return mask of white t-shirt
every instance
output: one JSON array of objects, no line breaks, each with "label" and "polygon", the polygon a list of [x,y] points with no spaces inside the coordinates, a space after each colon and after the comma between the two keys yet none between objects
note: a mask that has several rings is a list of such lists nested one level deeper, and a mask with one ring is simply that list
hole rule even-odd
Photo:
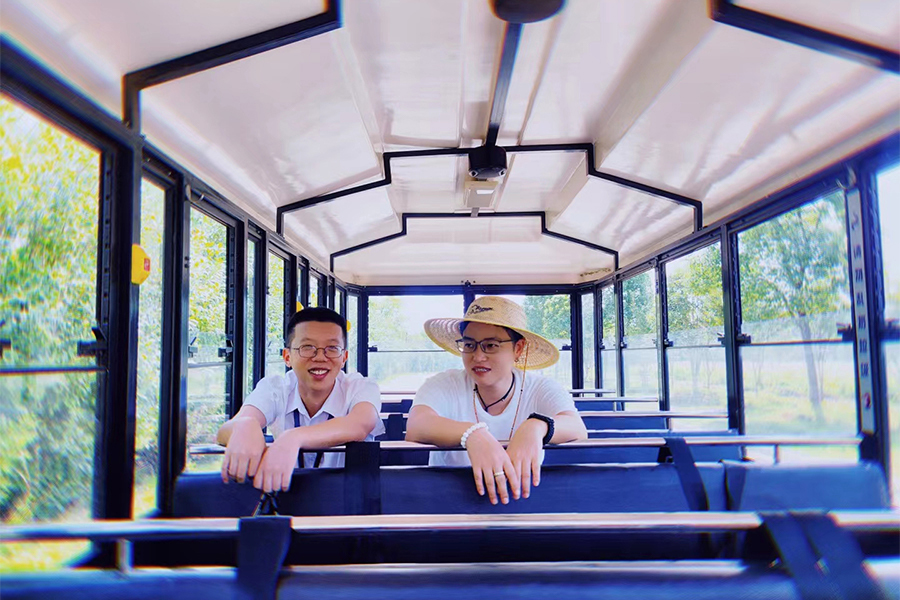
[{"label": "white t-shirt", "polygon": [[[416,394],[413,404],[429,406],[441,417],[464,422],[484,422],[493,436],[498,440],[508,440],[518,427],[534,412],[551,417],[561,412],[577,410],[570,394],[557,382],[530,372],[525,376],[524,387],[520,393],[523,374],[521,370],[513,370],[515,379],[513,399],[499,415],[490,415],[483,407],[474,394],[474,381],[463,368],[441,372],[426,380]],[[429,465],[466,466],[471,465],[467,452],[463,451],[430,452]]]},{"label": "white t-shirt", "polygon": [[[310,416],[299,395],[297,379],[292,369],[284,374],[272,375],[260,380],[253,392],[245,399],[244,404],[254,406],[264,414],[270,433],[277,439],[284,431],[295,428],[295,417],[301,427],[326,422],[329,418],[347,416],[354,406],[362,402],[369,402],[378,412],[380,407],[380,391],[376,383],[356,373],[350,374],[339,372],[332,391],[316,415]],[[344,463],[344,452],[325,452],[319,467],[342,467]],[[375,437],[384,432],[384,425],[379,417],[376,427],[367,436],[366,441],[373,441]],[[317,452],[303,453],[304,467],[314,467]]]}]

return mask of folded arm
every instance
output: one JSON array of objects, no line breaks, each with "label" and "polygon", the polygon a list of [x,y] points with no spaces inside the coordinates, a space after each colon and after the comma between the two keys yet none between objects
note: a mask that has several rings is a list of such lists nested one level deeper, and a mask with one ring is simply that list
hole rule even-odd
[{"label": "folded arm", "polygon": [[288,490],[290,486],[292,473],[301,448],[326,448],[354,441],[363,441],[376,426],[379,418],[376,408],[368,402],[359,402],[347,415],[316,424],[288,430],[278,437],[265,452],[254,478],[253,486],[265,492]]}]

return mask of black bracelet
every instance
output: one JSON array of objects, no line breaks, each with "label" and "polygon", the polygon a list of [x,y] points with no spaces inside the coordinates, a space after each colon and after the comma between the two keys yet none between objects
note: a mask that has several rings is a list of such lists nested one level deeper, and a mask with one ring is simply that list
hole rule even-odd
[{"label": "black bracelet", "polygon": [[531,413],[526,420],[534,418],[542,421],[546,423],[548,427],[548,430],[542,441],[542,444],[545,445],[549,443],[555,433],[555,429],[554,420],[550,417],[536,413]]}]

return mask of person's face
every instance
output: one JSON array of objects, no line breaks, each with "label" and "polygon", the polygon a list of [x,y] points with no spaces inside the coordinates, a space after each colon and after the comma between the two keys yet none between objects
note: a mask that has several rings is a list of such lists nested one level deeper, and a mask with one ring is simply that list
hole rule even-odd
[{"label": "person's face", "polygon": [[[297,377],[301,395],[315,392],[327,394],[332,390],[338,374],[348,357],[341,327],[334,323],[309,321],[296,324],[290,348],[284,350],[283,355],[286,365],[292,369]],[[302,357],[299,350],[300,346],[313,346],[319,348],[314,357]],[[326,357],[324,349],[328,347],[338,347],[342,349],[338,357],[334,358]]]},{"label": "person's face", "polygon": [[508,332],[501,327],[479,323],[470,323],[461,338],[478,342],[489,340],[500,342],[497,352],[488,354],[484,352],[479,344],[473,353],[463,353],[462,358],[465,369],[479,386],[488,387],[499,385],[508,385],[508,378],[516,360],[523,350],[526,342],[521,340],[515,344],[509,342],[511,338]]}]

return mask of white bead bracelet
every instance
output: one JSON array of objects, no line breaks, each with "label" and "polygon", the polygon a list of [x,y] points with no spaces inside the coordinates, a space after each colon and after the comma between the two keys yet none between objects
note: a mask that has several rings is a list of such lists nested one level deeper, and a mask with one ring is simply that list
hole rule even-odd
[{"label": "white bead bracelet", "polygon": [[487,424],[483,422],[479,422],[469,427],[462,435],[460,441],[460,446],[464,449],[466,448],[467,440],[470,435],[478,429],[487,428]]}]

